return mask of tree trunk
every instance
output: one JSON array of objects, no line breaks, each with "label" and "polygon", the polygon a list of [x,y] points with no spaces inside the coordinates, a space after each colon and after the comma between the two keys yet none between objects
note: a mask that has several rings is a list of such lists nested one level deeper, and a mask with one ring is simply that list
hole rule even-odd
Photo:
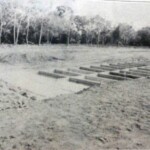
[{"label": "tree trunk", "polygon": [[50,41],[50,45],[51,43],[52,45],[53,35],[51,35]]},{"label": "tree trunk", "polygon": [[67,36],[67,45],[71,44],[70,43],[70,29],[69,32]]},{"label": "tree trunk", "polygon": [[0,32],[0,45],[2,42],[2,34],[3,30],[2,17],[2,11],[1,14],[1,19]]},{"label": "tree trunk", "polygon": [[92,45],[93,35],[92,37],[91,35],[91,47]]},{"label": "tree trunk", "polygon": [[102,45],[104,46],[105,43],[104,38],[103,36]]},{"label": "tree trunk", "polygon": [[86,43],[88,46],[88,33],[86,33]]},{"label": "tree trunk", "polygon": [[20,32],[21,20],[19,24],[18,22],[17,32],[15,44],[18,44],[18,41]]},{"label": "tree trunk", "polygon": [[0,32],[0,45],[2,43],[2,39],[3,27],[2,23],[1,21]]},{"label": "tree trunk", "polygon": [[43,31],[43,22],[42,20],[41,26],[39,39],[39,46],[41,43]]},{"label": "tree trunk", "polygon": [[68,33],[67,40],[67,45],[71,44],[70,43],[70,35]]},{"label": "tree trunk", "polygon": [[14,20],[14,25],[13,34],[14,42],[14,46],[16,43],[16,15],[15,13]]},{"label": "tree trunk", "polygon": [[27,45],[29,42],[29,31],[30,23],[30,19],[28,17],[27,28],[26,41]]},{"label": "tree trunk", "polygon": [[100,34],[98,31],[97,43],[97,46],[99,46]]},{"label": "tree trunk", "polygon": [[51,43],[49,41],[50,38],[49,33],[50,31],[48,29],[47,34],[47,44]]}]

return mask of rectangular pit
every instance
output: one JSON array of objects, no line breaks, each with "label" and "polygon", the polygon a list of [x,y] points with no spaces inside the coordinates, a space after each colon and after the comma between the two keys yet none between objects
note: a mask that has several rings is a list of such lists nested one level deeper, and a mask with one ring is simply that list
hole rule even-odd
[{"label": "rectangular pit", "polygon": [[101,84],[102,83],[91,81],[90,81],[82,79],[73,78],[69,78],[69,81],[72,82],[82,84],[89,86],[100,86]]},{"label": "rectangular pit", "polygon": [[101,78],[97,77],[89,76],[85,76],[85,79],[95,81],[101,82],[103,80]]},{"label": "rectangular pit", "polygon": [[116,69],[125,69],[126,67],[127,66],[122,66],[114,64],[110,64],[110,66]]},{"label": "rectangular pit", "polygon": [[90,68],[86,67],[80,67],[81,70],[83,70],[95,72],[103,72],[103,70],[99,69]]},{"label": "rectangular pit", "polygon": [[148,68],[138,68],[138,70],[142,70],[146,72],[150,72],[150,69]]},{"label": "rectangular pit", "polygon": [[54,70],[54,73],[61,74],[69,76],[77,76],[81,74],[79,74],[67,71],[59,70],[55,69],[57,70]]},{"label": "rectangular pit", "polygon": [[136,76],[140,77],[139,78],[144,76],[145,78],[146,75],[136,72],[130,71],[120,71],[120,73],[124,73],[129,74]]},{"label": "rectangular pit", "polygon": [[108,69],[110,71],[117,69],[115,68],[114,67],[109,65],[110,66],[106,65],[102,65],[99,67],[106,69]]},{"label": "rectangular pit", "polygon": [[105,74],[99,74],[96,76],[103,78],[111,79],[116,80],[127,80],[128,78],[118,76]]},{"label": "rectangular pit", "polygon": [[142,70],[136,70],[130,69],[131,72],[136,73],[143,76],[150,76],[150,72],[140,71]]},{"label": "rectangular pit", "polygon": [[141,77],[125,72],[121,73],[120,71],[120,73],[116,72],[110,72],[111,75],[115,75],[127,78],[136,79]]},{"label": "rectangular pit", "polygon": [[100,69],[106,71],[111,71],[115,69],[108,67],[110,66],[90,66],[90,68],[95,69]]},{"label": "rectangular pit", "polygon": [[51,77],[57,79],[61,78],[65,78],[65,76],[56,74],[55,73],[51,73],[42,71],[39,71],[38,74],[41,75],[48,77]]},{"label": "rectangular pit", "polygon": [[83,70],[73,69],[68,69],[68,71],[69,71],[82,74],[92,74],[94,72],[90,71]]},{"label": "rectangular pit", "polygon": [[123,63],[118,63],[118,65],[127,67],[131,68],[136,67],[146,66],[146,64],[142,64],[134,63],[129,63],[121,64]]}]

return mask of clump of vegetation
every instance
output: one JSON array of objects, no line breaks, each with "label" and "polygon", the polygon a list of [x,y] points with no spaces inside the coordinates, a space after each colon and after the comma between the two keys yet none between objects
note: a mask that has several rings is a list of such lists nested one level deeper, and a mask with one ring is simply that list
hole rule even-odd
[{"label": "clump of vegetation", "polygon": [[139,30],[140,31],[135,31],[132,26],[125,24],[120,24],[116,27],[112,27],[111,23],[98,15],[93,17],[79,16],[75,15],[73,11],[70,7],[64,6],[58,6],[54,11],[49,5],[47,8],[39,7],[38,2],[31,1],[26,5],[20,4],[15,1],[8,0],[7,2],[2,0],[0,3],[0,43],[15,44],[34,44],[53,43],[57,44],[58,43],[62,43],[71,44],[69,43],[80,44],[115,45],[122,45],[127,46],[125,45],[138,46],[150,46],[150,27],[146,27]]}]

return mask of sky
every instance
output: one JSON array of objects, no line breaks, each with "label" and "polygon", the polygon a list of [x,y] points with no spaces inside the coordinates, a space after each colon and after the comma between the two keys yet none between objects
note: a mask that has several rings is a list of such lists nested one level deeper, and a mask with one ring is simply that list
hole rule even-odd
[{"label": "sky", "polygon": [[[45,7],[51,4],[53,9],[60,5],[65,5],[71,7],[74,11],[75,14],[80,15],[91,16],[95,15],[99,15],[104,18],[110,21],[112,21],[113,25],[117,25],[119,23],[126,23],[131,25],[136,29],[147,26],[150,26],[150,5],[150,0],[126,0],[129,1],[148,1],[149,3],[135,2],[119,2],[114,0],[112,3],[112,1],[104,0],[37,0],[38,1],[42,4],[40,4],[41,7]],[[26,2],[31,0],[24,0]],[[22,3],[23,0],[21,0]]]},{"label": "sky", "polygon": [[113,22],[113,24],[124,23],[130,24],[134,26],[136,29],[140,28],[144,26],[150,26],[150,3],[138,3],[134,2],[130,3],[120,2],[116,2],[97,0],[77,0],[76,3],[76,13],[78,13],[84,15],[94,15],[98,14],[107,19]]},{"label": "sky", "polygon": [[[54,6],[57,5],[66,5],[72,7],[75,13],[75,14],[82,15],[90,16],[99,14],[101,16],[108,20],[112,21],[113,25],[117,25],[119,23],[126,23],[132,25],[136,29],[147,26],[150,26],[150,3],[135,2],[116,2],[100,0],[52,0],[55,1]],[[140,0],[131,0],[134,1],[142,1]],[[143,1],[148,1],[150,2],[150,0],[145,0]]]}]

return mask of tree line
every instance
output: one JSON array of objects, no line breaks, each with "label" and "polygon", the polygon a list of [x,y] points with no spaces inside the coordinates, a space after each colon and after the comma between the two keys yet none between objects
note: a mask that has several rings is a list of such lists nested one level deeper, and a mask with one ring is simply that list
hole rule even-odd
[{"label": "tree line", "polygon": [[110,45],[133,46],[150,46],[150,27],[145,27],[136,31],[135,31],[131,25],[125,24],[120,24],[114,27],[110,24],[112,23],[98,15],[92,17],[75,15],[73,11],[70,7],[64,6],[59,6],[54,10],[50,8],[46,9],[46,10],[35,5],[34,0],[31,0],[29,4],[25,6],[15,3],[15,1],[6,1],[8,2],[2,0],[0,3],[0,43],[15,44],[45,44],[43,43],[52,44],[83,44]]}]

